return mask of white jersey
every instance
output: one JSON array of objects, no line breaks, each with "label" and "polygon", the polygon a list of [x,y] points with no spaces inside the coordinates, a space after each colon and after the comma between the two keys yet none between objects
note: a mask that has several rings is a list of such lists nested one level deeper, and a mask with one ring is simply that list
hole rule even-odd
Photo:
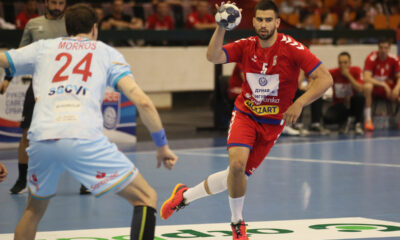
[{"label": "white jersey", "polygon": [[59,38],[47,40],[41,40],[19,49],[6,52],[10,65],[11,70],[17,75],[33,74],[33,87],[36,103],[34,110],[32,122],[28,134],[28,138],[35,141],[51,139],[69,138],[86,139],[96,139],[102,136],[103,121],[101,106],[106,86],[116,87],[118,81],[125,76],[132,74],[129,66],[122,55],[115,49],[99,41],[93,41],[87,38],[69,37],[71,38]]}]

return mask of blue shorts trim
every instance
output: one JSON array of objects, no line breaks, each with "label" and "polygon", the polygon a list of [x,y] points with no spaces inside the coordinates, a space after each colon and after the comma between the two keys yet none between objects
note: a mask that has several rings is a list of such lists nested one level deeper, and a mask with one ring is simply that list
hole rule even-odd
[{"label": "blue shorts trim", "polygon": [[47,196],[44,197],[35,195],[33,194],[30,188],[28,188],[29,195],[33,198],[35,199],[42,200],[46,200],[50,199],[56,195],[57,194],[54,194]]},{"label": "blue shorts trim", "polygon": [[283,125],[284,121],[285,120],[279,119],[275,119],[263,118],[259,118],[251,114],[247,113],[244,112],[240,110],[235,106],[234,105],[234,110],[235,110],[241,113],[251,117],[254,120],[260,123],[274,125]]},{"label": "blue shorts trim", "polygon": [[98,198],[102,196],[113,189],[116,188],[123,183],[129,179],[130,179],[131,176],[133,176],[135,170],[136,169],[132,170],[126,175],[117,182],[103,191],[97,194],[95,197]]},{"label": "blue shorts trim", "polygon": [[253,147],[249,145],[240,143],[230,143],[232,144],[228,144],[227,147],[228,148],[236,146],[245,147],[249,148],[251,151],[253,148]]},{"label": "blue shorts trim", "polygon": [[224,48],[221,49],[224,51],[224,52],[226,56],[226,63],[229,63],[229,56],[227,50]]},{"label": "blue shorts trim", "polygon": [[307,76],[309,76],[316,68],[322,64],[321,60],[312,70],[307,73]]},{"label": "blue shorts trim", "polygon": [[5,52],[5,54],[8,60],[11,70],[11,76],[12,76],[14,75],[16,71],[15,66],[11,57],[8,52]]}]

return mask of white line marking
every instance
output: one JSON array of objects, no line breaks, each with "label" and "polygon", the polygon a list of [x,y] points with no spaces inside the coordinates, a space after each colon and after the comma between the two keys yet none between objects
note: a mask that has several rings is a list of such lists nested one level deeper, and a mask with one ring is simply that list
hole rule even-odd
[{"label": "white line marking", "polygon": [[[391,167],[400,168],[400,164],[375,163],[360,162],[352,161],[330,160],[326,160],[322,159],[322,160],[315,159],[299,158],[281,157],[267,156],[265,160],[282,161],[306,162],[311,163],[332,164],[347,165],[368,166],[387,167]],[[216,154],[208,153],[186,152],[181,152],[178,154],[194,155],[198,156],[217,157],[228,158],[228,154]]]}]

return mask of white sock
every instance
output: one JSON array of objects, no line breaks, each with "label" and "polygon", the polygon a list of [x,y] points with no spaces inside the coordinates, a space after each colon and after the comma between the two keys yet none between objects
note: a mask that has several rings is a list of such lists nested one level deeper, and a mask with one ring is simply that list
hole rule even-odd
[{"label": "white sock", "polygon": [[227,181],[229,170],[229,166],[226,170],[215,173],[209,176],[207,179],[208,186],[211,193],[212,194],[216,194],[224,191],[227,190]]},{"label": "white sock", "polygon": [[370,108],[365,108],[364,111],[364,115],[365,121],[371,121],[371,108],[369,107]]},{"label": "white sock", "polygon": [[[227,181],[228,169],[226,169],[226,170],[215,173],[209,176],[207,179],[208,186],[211,193],[212,194],[216,194],[226,190],[227,188]],[[204,181],[202,181],[202,182],[184,192],[183,196],[186,204],[203,197],[205,197],[209,195],[206,190],[204,186]]]},{"label": "white sock", "polygon": [[195,186],[189,189],[183,193],[183,196],[185,200],[186,205],[187,204],[193,201],[206,196],[208,195],[204,187],[204,181],[202,181],[202,182]]},{"label": "white sock", "polygon": [[233,198],[229,197],[229,202],[232,216],[231,217],[231,222],[236,224],[237,223],[242,220],[243,220],[242,213],[244,202],[244,197],[245,198],[244,196],[239,198]]}]

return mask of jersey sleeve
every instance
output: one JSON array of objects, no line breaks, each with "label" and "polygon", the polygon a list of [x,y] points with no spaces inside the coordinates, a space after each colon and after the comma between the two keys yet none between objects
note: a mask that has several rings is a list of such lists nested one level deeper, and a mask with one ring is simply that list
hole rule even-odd
[{"label": "jersey sleeve", "polygon": [[303,45],[299,43],[296,44],[298,45],[291,45],[290,47],[292,52],[292,56],[295,60],[298,66],[305,72],[306,76],[308,76],[322,63],[308,48]]},{"label": "jersey sleeve", "polygon": [[364,70],[367,71],[373,72],[375,63],[375,60],[376,56],[370,54],[366,59],[364,65]]},{"label": "jersey sleeve", "polygon": [[248,40],[244,39],[243,39],[230,43],[223,46],[223,51],[225,52],[226,58],[226,63],[235,62],[241,62],[242,56],[243,58],[243,53],[245,45]]},{"label": "jersey sleeve", "polygon": [[37,57],[40,47],[43,41],[38,41],[34,43],[33,43],[21,48],[17,49],[13,49],[5,53],[8,59],[10,67],[11,73],[11,75],[33,75],[35,66],[36,65]]},{"label": "jersey sleeve", "polygon": [[129,65],[124,58],[121,53],[120,53],[115,49],[110,47],[109,49],[110,63],[107,74],[107,85],[116,88],[118,81],[124,77],[128,75],[130,75],[133,77],[131,70]]},{"label": "jersey sleeve", "polygon": [[356,80],[357,82],[362,84],[364,81],[363,82],[362,72],[361,68],[356,66],[355,68],[354,66],[354,72],[353,76]]}]

